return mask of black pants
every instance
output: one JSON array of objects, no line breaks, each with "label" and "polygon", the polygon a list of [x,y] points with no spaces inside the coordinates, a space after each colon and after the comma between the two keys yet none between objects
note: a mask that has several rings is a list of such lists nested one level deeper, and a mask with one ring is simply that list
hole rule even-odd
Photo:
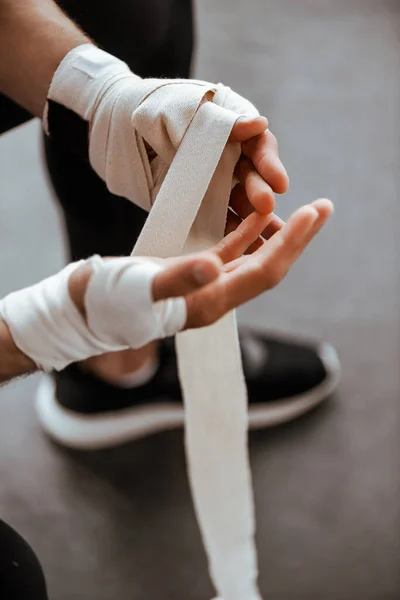
[{"label": "black pants", "polygon": [[47,595],[45,582],[42,570],[37,558],[30,546],[10,527],[0,520],[0,598],[3,600],[47,600]]},{"label": "black pants", "polygon": [[[58,3],[101,47],[128,63],[134,72],[144,77],[188,77],[192,58],[193,40],[192,8],[191,0],[63,0]],[[103,255],[128,255],[144,223],[146,213],[127,200],[112,195],[87,162],[51,140],[44,138],[45,157],[50,178],[64,215],[70,258],[76,260],[97,253]],[[4,523],[0,522],[0,600],[47,600],[47,595],[42,570],[33,552],[20,536]],[[31,118],[29,114],[0,94],[0,134]]]}]

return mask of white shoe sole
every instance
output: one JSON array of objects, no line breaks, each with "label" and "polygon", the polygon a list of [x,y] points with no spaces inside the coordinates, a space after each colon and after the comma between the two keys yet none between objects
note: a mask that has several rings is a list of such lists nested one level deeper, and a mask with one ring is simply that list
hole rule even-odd
[{"label": "white shoe sole", "polygon": [[[101,449],[118,445],[160,432],[182,427],[184,422],[184,412],[183,407],[173,403],[158,403],[93,415],[80,414],[66,409],[57,402],[55,394],[55,387],[52,377],[42,376],[36,395],[36,407],[40,422],[46,433],[60,444],[74,449],[89,450]],[[288,422],[306,413],[318,405],[334,391],[340,381],[340,364],[335,350],[330,344],[322,343],[319,354],[323,362],[328,376],[322,383],[306,393],[294,397],[249,407],[249,427],[253,429],[267,428]]]}]

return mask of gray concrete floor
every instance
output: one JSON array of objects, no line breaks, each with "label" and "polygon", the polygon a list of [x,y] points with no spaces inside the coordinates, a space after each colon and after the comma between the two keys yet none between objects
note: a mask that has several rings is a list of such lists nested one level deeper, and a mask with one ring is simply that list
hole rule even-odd
[{"label": "gray concrete floor", "polygon": [[[396,0],[288,0],[198,1],[200,41],[196,75],[204,79],[221,80],[253,100],[269,120],[280,141],[281,153],[291,176],[291,190],[279,202],[279,212],[284,216],[301,203],[325,194],[336,202],[336,217],[279,288],[244,308],[241,319],[258,326],[330,339],[337,346],[343,365],[343,380],[336,398],[310,416],[288,426],[251,436],[251,455],[257,508],[261,588],[269,600],[393,600],[400,597],[400,479],[399,364],[400,356],[398,207],[400,118],[400,6]],[[34,377],[1,389],[0,420],[0,514],[30,540],[42,559],[53,600],[121,600],[157,598],[203,600],[212,596],[186,479],[181,433],[170,433],[111,451],[82,455],[57,449],[42,436],[35,417],[32,400],[38,380]],[[63,265],[59,218],[45,183],[40,163],[37,122],[0,138],[0,295],[37,280]]]}]

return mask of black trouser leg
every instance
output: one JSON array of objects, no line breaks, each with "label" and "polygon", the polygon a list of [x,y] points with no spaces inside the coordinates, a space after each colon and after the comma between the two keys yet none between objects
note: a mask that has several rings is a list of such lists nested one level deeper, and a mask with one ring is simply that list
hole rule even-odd
[{"label": "black trouser leg", "polygon": [[0,598],[6,600],[48,600],[45,581],[42,569],[38,559],[32,549],[23,538],[4,522],[0,521]]},{"label": "black trouser leg", "polygon": [[[91,37],[105,49],[127,62],[133,71],[145,77],[189,77],[193,46],[192,0],[113,0],[108,3],[93,0],[65,1],[60,3]],[[75,260],[97,253],[101,255],[129,255],[145,221],[146,213],[129,201],[112,195],[87,162],[64,148],[58,143],[45,137],[44,141],[46,162],[51,181],[63,211],[68,239],[70,259]],[[140,32],[141,48],[136,37],[136,32]]]}]

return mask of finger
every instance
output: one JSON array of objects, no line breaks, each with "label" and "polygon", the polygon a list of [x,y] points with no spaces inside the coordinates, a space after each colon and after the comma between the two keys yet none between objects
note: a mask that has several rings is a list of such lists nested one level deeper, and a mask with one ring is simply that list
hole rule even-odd
[{"label": "finger", "polygon": [[320,216],[321,217],[326,220],[330,216],[333,214],[334,210],[334,206],[332,202],[328,199],[324,198],[321,198],[311,203],[311,207],[312,205],[318,212]]},{"label": "finger", "polygon": [[266,214],[272,212],[275,206],[275,196],[273,191],[269,184],[262,177],[249,159],[243,156],[239,160],[235,170],[235,172],[247,195],[248,199],[255,210]]},{"label": "finger", "polygon": [[255,260],[259,259],[261,266],[268,274],[270,280],[269,287],[274,287],[287,273],[290,268],[302,253],[324,224],[333,211],[333,204],[328,200],[322,200],[308,205],[306,205],[297,210],[290,218],[287,224],[282,227],[254,256]]},{"label": "finger", "polygon": [[[229,211],[228,214],[226,227],[225,232],[225,236],[235,231],[243,221],[241,218],[231,211]],[[259,236],[255,241],[251,243],[249,247],[245,251],[244,249],[244,254],[252,253],[259,248],[263,244],[263,240]]]},{"label": "finger", "polygon": [[[314,224],[310,229],[308,234],[305,236],[301,249],[307,245],[323,226],[328,218],[333,213],[334,209],[332,202],[326,199],[319,199],[310,205],[318,211],[318,217]],[[248,248],[247,253],[249,254],[254,252],[266,244],[266,241],[282,229],[285,224],[285,222],[275,215],[272,215],[271,222],[263,232],[262,236],[253,245]],[[246,262],[247,256],[243,256],[223,266],[223,272],[229,272]],[[295,254],[291,257],[298,258]],[[268,251],[268,246],[264,250]],[[294,232],[294,237],[297,237]]]},{"label": "finger", "polygon": [[271,187],[274,192],[280,194],[287,191],[289,184],[289,179],[286,170],[279,157],[278,147],[278,143],[275,136],[268,129],[261,134],[247,141],[242,144],[242,152],[251,161],[258,172],[261,176]]},{"label": "finger", "polygon": [[153,300],[157,301],[169,298],[183,296],[192,292],[211,282],[217,278],[220,273],[221,263],[217,256],[210,252],[204,252],[189,256],[165,260],[167,266],[155,276],[152,285]]},{"label": "finger", "polygon": [[285,222],[276,215],[274,213],[271,217],[271,221],[263,231],[260,237],[246,250],[245,255],[234,260],[228,263],[223,265],[223,272],[229,272],[233,270],[242,264],[244,264],[247,259],[247,254],[252,254],[262,247],[271,237],[285,225]]},{"label": "finger", "polygon": [[295,212],[284,226],[266,243],[260,249],[237,265],[235,269],[227,273],[225,282],[219,278],[218,285],[224,283],[225,287],[224,295],[225,299],[224,310],[230,310],[255,297],[266,290],[276,286],[286,274],[291,266],[305,248],[316,231],[319,219],[325,220],[312,205],[307,205]]},{"label": "finger", "polygon": [[[235,213],[244,219],[254,211],[254,208],[249,201],[245,190],[239,182],[233,189],[231,193],[230,206]],[[268,239],[284,225],[284,221],[275,214],[271,214],[271,220],[265,230],[261,234],[263,238]]]},{"label": "finger", "polygon": [[232,131],[230,135],[229,140],[235,142],[242,142],[250,139],[255,136],[262,134],[268,127],[268,121],[266,117],[259,116],[259,117],[252,118],[248,119],[244,117],[240,117],[236,122],[233,127]]},{"label": "finger", "polygon": [[254,212],[243,221],[229,210],[228,217],[228,228],[229,232],[211,251],[224,263],[234,260],[243,254],[259,237],[271,218],[271,215],[264,215],[260,213]]},{"label": "finger", "polygon": [[281,230],[284,225],[285,225],[285,221],[275,214],[271,214],[271,220],[270,222],[262,233],[262,237],[266,240],[268,240],[276,233]]},{"label": "finger", "polygon": [[[286,242],[285,254],[293,259],[298,255],[299,249],[303,248],[314,233],[319,216],[316,210],[312,214],[311,206],[303,207],[293,215],[287,224],[283,223],[277,231],[281,231],[282,227],[290,228],[289,242]],[[255,257],[259,264],[266,266],[267,259],[271,264],[273,260],[272,256],[276,247],[282,247],[286,241],[276,235],[270,242],[263,241],[258,250]],[[248,268],[250,264],[248,257],[243,256],[228,264],[223,266],[223,272],[230,272],[241,266]],[[305,221],[310,220],[310,212],[315,219],[314,223],[309,228]],[[278,262],[273,266],[278,270],[283,272],[284,270]],[[303,230],[308,227],[308,233],[303,235]],[[307,214],[303,215],[304,211]]]},{"label": "finger", "polygon": [[[253,205],[249,200],[244,184],[239,183],[234,186],[231,192],[229,205],[235,212],[237,214],[243,219],[250,215],[255,209]],[[261,179],[261,186],[262,190],[266,189],[273,199],[269,206],[265,204],[263,198],[261,201],[264,210],[258,212],[268,213],[266,212],[272,212],[273,208],[274,196],[272,192],[262,179],[256,174],[257,180],[256,185],[258,185],[258,181]],[[256,173],[254,169],[250,168],[252,174]],[[238,175],[239,165],[238,163],[236,172]]]},{"label": "finger", "polygon": [[[213,323],[226,313],[276,285],[282,278],[299,255],[305,248],[310,240],[310,234],[314,236],[322,222],[323,224],[332,212],[332,207],[323,202],[323,208],[317,202],[317,208],[313,205],[307,205],[295,212],[289,220],[275,236],[258,251],[248,258],[243,257],[236,260],[236,268],[229,270],[233,263],[223,268],[228,270],[212,283],[204,288],[186,297],[188,312],[186,327],[199,327]],[[322,208],[321,214],[318,211]]]},{"label": "finger", "polygon": [[244,255],[247,255],[252,254],[262,247],[262,245],[266,242],[260,237],[252,244],[251,244],[245,252]]},{"label": "finger", "polygon": [[231,191],[229,205],[237,215],[244,219],[251,214],[254,210],[254,208],[248,199],[247,194],[245,189],[241,183],[237,183]]},{"label": "finger", "polygon": [[226,224],[225,229],[225,237],[227,236],[236,230],[238,226],[242,223],[242,219],[232,211],[233,210],[228,209]]},{"label": "finger", "polygon": [[252,255],[233,271],[226,275],[224,310],[230,310],[257,296],[263,292],[276,286],[282,279],[306,245],[306,237],[319,217],[317,211],[311,207],[302,207],[270,241]]},{"label": "finger", "polygon": [[327,199],[320,199],[315,201],[311,205],[319,212],[319,218],[318,220],[309,234],[306,239],[308,245],[311,240],[319,231],[323,226],[327,220],[334,212],[334,207],[331,201]]}]

